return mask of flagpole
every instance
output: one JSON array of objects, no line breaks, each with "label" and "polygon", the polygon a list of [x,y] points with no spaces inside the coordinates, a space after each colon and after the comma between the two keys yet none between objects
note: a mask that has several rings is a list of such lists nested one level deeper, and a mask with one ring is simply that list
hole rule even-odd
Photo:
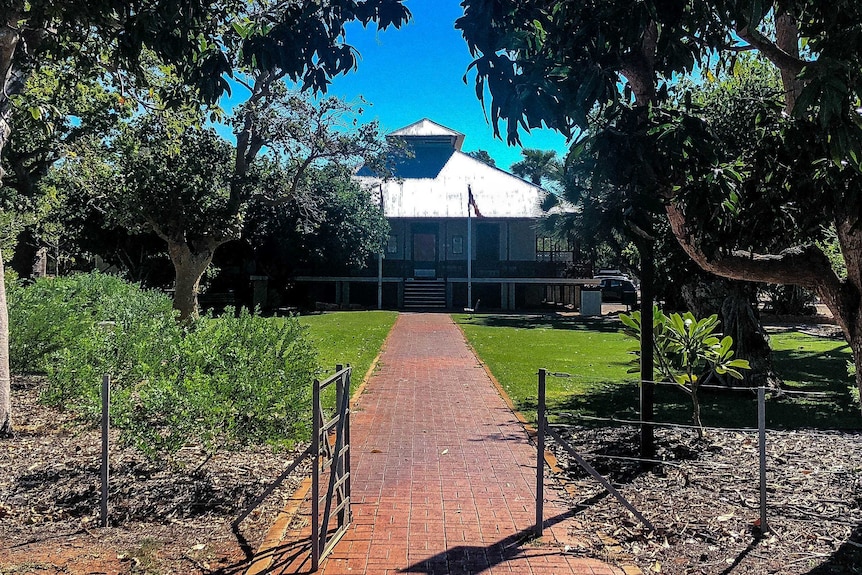
[{"label": "flagpole", "polygon": [[471,213],[470,198],[472,197],[472,193],[469,183],[468,186],[467,224],[467,306],[465,307],[473,308],[472,291],[472,230]]},{"label": "flagpole", "polygon": [[[383,289],[383,265],[384,251],[387,247],[385,241],[389,238],[381,238],[382,240],[378,255],[378,266],[377,289],[377,309],[382,311]],[[379,184],[379,197],[381,213],[385,219],[385,210],[382,184]]]}]

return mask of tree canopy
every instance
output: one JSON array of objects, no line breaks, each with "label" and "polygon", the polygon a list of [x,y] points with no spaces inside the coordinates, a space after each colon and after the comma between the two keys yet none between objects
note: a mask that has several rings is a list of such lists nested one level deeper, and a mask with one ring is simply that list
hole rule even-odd
[{"label": "tree canopy", "polygon": [[[506,122],[509,141],[517,141],[519,131],[545,124],[577,138],[570,154],[590,165],[591,185],[606,187],[619,196],[630,227],[649,222],[642,214],[666,212],[675,236],[692,259],[705,269],[726,277],[798,285],[815,290],[837,319],[853,349],[856,362],[862,361],[862,238],[858,181],[862,160],[862,118],[858,111],[862,97],[862,28],[862,7],[853,2],[720,0],[679,3],[624,1],[564,3],[464,0],[465,14],[457,23],[475,57],[477,94],[491,93],[490,112],[493,123]],[[679,78],[719,78],[736,70],[741,52],[755,53],[782,79],[779,95],[745,89],[726,98],[748,101],[750,111],[739,117],[744,137],[716,146],[725,137],[691,96],[692,86]],[[818,244],[823,228],[834,228],[848,272],[846,280],[838,276]],[[649,229],[641,229],[648,240],[637,247],[649,249],[654,238]],[[732,228],[744,233],[729,242]]]},{"label": "tree canopy", "polygon": [[[10,139],[14,101],[34,74],[38,75],[47,63],[71,59],[78,70],[92,73],[127,97],[157,101],[158,105],[172,107],[192,100],[198,105],[213,105],[230,87],[229,78],[241,83],[251,77],[254,100],[264,99],[274,82],[285,78],[314,91],[324,91],[333,76],[356,69],[356,50],[346,42],[345,26],[353,21],[383,29],[404,24],[411,15],[401,0],[335,0],[327,2],[279,2],[272,0],[250,3],[243,0],[1,0],[0,7],[3,18],[0,36],[0,158]],[[4,286],[0,280],[0,435],[11,433],[8,355],[8,323]],[[146,75],[153,66],[161,67],[161,73],[176,76],[181,81],[150,84]],[[247,160],[245,146],[240,146],[244,153],[236,156],[238,168]],[[0,184],[6,169],[5,160],[0,169]],[[0,279],[3,274],[3,261],[0,253]]]}]

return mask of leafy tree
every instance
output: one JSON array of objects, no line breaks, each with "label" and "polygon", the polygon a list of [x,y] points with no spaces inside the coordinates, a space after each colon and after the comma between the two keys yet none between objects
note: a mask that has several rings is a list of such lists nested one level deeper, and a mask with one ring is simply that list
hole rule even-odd
[{"label": "leafy tree", "polygon": [[556,155],[556,151],[547,151],[527,148],[522,150],[523,159],[513,164],[510,169],[515,174],[530,181],[537,186],[541,186],[545,183],[559,181],[562,177],[562,164]]},{"label": "leafy tree", "polygon": [[467,156],[468,155],[492,167],[496,167],[496,162],[490,155],[486,150],[479,149],[473,151],[467,152]]},{"label": "leafy tree", "polygon": [[[861,6],[852,2],[823,3],[810,0],[789,2],[719,1],[677,4],[617,1],[571,4],[531,1],[515,3],[465,0],[465,16],[457,22],[477,59],[473,62],[479,87],[490,90],[492,121],[507,120],[509,140],[516,140],[519,128],[530,128],[543,122],[568,134],[587,129],[572,151],[582,154],[586,140],[595,165],[594,178],[631,197],[635,210],[646,206],[665,211],[677,240],[700,267],[725,277],[804,286],[814,290],[834,314],[853,350],[855,362],[862,362],[862,241],[858,192],[862,154],[862,124],[857,110],[862,94],[862,53]],[[740,51],[755,52],[781,75],[782,88],[778,99],[751,96],[752,138],[736,157],[723,157],[715,135],[690,97],[672,84],[678,76],[691,76],[698,66],[707,78],[732,72]],[[848,275],[840,279],[816,242],[829,227],[836,230]],[[604,121],[597,126],[587,120],[592,110]],[[862,374],[857,373],[857,385],[862,389]]]},{"label": "leafy tree", "polygon": [[[757,307],[758,285],[751,282],[729,280],[700,269],[683,251],[666,221],[655,221],[653,248],[655,256],[653,271],[655,294],[671,310],[690,310],[699,318],[719,313],[727,333],[734,335],[734,353],[750,362],[751,368],[745,372],[744,380],[747,385],[779,386],[780,380],[774,370],[768,336],[760,322]],[[743,57],[736,64],[733,75],[720,83],[714,81],[692,87],[691,97],[701,108],[701,113],[708,122],[714,137],[710,143],[725,157],[736,157],[744,147],[755,127],[751,125],[749,99],[740,97],[727,98],[726,92],[773,96],[780,89],[779,78],[755,60]],[[554,226],[564,228],[562,220],[571,219],[569,226],[594,247],[608,241],[613,242],[619,254],[625,249],[626,211],[626,194],[616,189],[592,185],[594,166],[587,141],[585,153],[571,158],[568,171],[570,176],[557,198],[575,205],[576,209],[554,217]]]},{"label": "leafy tree", "polygon": [[314,197],[317,192],[312,168],[323,163],[368,160],[381,156],[384,146],[374,123],[347,130],[343,126],[353,125],[350,106],[334,98],[324,98],[317,105],[301,96],[284,92],[280,99],[273,100],[265,110],[240,110],[238,121],[244,123],[250,113],[256,114],[256,149],[269,148],[269,154],[237,160],[240,150],[223,139],[211,128],[195,127],[196,116],[177,113],[148,114],[138,117],[113,141],[97,146],[78,162],[68,161],[62,169],[83,188],[91,188],[108,201],[105,208],[118,222],[134,231],[151,230],[165,242],[176,273],[174,304],[183,319],[196,315],[199,284],[218,247],[241,236],[246,213],[252,202],[262,202],[275,207],[292,203],[304,211],[318,210]]},{"label": "leafy tree", "polygon": [[251,205],[243,235],[253,249],[256,262],[265,270],[267,275],[284,285],[298,272],[313,275],[324,273],[346,274],[365,268],[371,255],[380,251],[388,230],[388,223],[373,198],[352,179],[350,169],[336,164],[309,170],[310,186],[315,192],[309,203],[295,200],[279,205],[264,201],[255,202]]},{"label": "leafy tree", "polygon": [[[356,68],[355,50],[345,41],[345,25],[349,22],[376,23],[379,28],[402,25],[410,16],[401,0],[336,0],[325,3],[295,3],[198,0],[61,0],[3,0],[0,4],[3,21],[0,37],[0,157],[9,141],[14,97],[21,93],[29,79],[48,62],[72,57],[82,69],[97,69],[122,90],[137,88],[147,92],[140,56],[147,50],[183,82],[158,86],[158,100],[171,105],[193,97],[212,105],[229,87],[228,78],[241,64],[244,75],[251,69],[261,78],[287,78],[313,90],[324,90],[332,77]],[[11,408],[8,361],[8,323],[4,287],[0,284],[0,434],[11,434]],[[257,82],[264,94],[268,84]],[[0,278],[3,274],[3,261],[0,253]]]},{"label": "leafy tree", "polygon": [[117,127],[119,121],[131,114],[131,102],[105,86],[97,76],[80,70],[69,61],[48,63],[39,73],[29,78],[22,93],[16,97],[12,115],[13,137],[3,151],[2,163],[8,170],[0,192],[10,206],[14,206],[26,227],[19,239],[12,264],[21,276],[42,275],[46,272],[46,249],[50,244],[59,249],[60,238],[65,235],[59,218],[49,217],[50,212],[62,202],[57,187],[40,185],[52,166],[64,156],[77,142],[108,134]]}]

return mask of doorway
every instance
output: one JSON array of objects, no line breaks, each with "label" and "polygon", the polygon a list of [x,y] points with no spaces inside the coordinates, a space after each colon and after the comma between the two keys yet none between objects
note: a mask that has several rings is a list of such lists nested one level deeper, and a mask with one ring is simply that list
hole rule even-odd
[{"label": "doorway", "polygon": [[414,274],[415,278],[436,278],[437,256],[437,232],[435,224],[416,224],[413,226],[412,241],[413,251],[412,249]]}]

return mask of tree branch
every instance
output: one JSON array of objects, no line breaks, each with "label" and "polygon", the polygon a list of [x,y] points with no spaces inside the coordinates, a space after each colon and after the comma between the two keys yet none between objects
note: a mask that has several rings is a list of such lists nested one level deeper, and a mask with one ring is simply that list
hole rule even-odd
[{"label": "tree branch", "polygon": [[788,53],[758,31],[756,29],[752,30],[746,27],[736,29],[737,35],[761,53],[784,73],[790,74],[794,76],[798,75],[809,62],[803,60]]},{"label": "tree branch", "polygon": [[740,280],[781,284],[790,284],[820,291],[825,287],[840,290],[841,284],[825,254],[815,246],[798,246],[784,250],[778,254],[760,254],[737,250],[721,256],[708,257],[698,246],[682,211],[670,203],[666,208],[669,222],[676,238],[686,253],[703,269],[723,277]]}]

